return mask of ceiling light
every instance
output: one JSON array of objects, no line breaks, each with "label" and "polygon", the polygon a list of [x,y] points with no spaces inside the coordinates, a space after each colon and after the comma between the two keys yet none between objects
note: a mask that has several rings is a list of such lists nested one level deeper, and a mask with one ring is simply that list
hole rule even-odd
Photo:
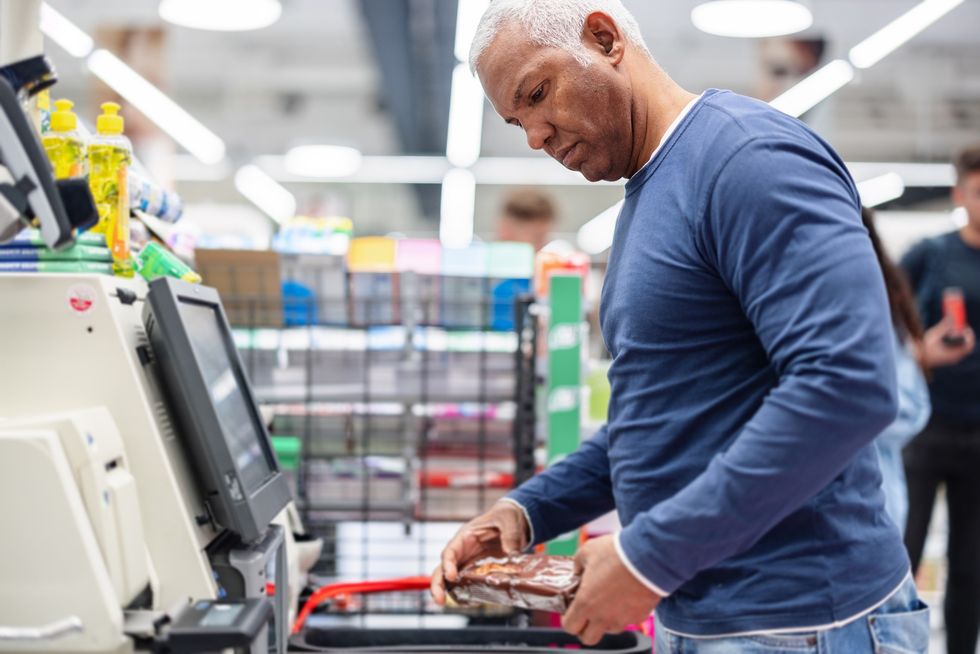
[{"label": "ceiling light", "polygon": [[579,230],[577,236],[578,245],[586,254],[596,255],[608,249],[612,243],[617,220],[624,201],[621,200],[586,223]]},{"label": "ceiling light", "polygon": [[840,59],[832,61],[805,78],[770,102],[772,106],[794,117],[798,117],[854,79],[854,69],[849,63]]},{"label": "ceiling light", "polygon": [[161,91],[113,54],[100,48],[92,53],[87,61],[88,68],[98,77],[198,159],[207,164],[216,164],[225,157],[225,145],[221,139]]},{"label": "ceiling light", "polygon": [[446,155],[452,165],[459,167],[469,167],[479,158],[482,134],[483,110],[484,95],[482,87],[476,77],[470,73],[467,64],[459,63],[454,69],[452,79]]},{"label": "ceiling light", "polygon": [[799,2],[788,0],[718,0],[697,5],[691,12],[691,20],[698,29],[713,35],[732,37],[770,37],[795,33],[809,28],[812,23],[812,15],[809,9]]},{"label": "ceiling light", "polygon": [[357,172],[361,165],[362,157],[358,150],[350,147],[329,145],[305,145],[295,147],[288,151],[284,159],[285,168],[290,174],[307,177],[318,178],[330,178],[347,177]]},{"label": "ceiling light", "polygon": [[859,68],[868,68],[876,63],[929,26],[944,15],[963,2],[963,0],[924,0],[852,48],[849,53],[850,63]]},{"label": "ceiling light", "polygon": [[93,50],[94,44],[93,39],[86,33],[45,2],[41,4],[40,11],[40,26],[43,33],[71,55],[78,58],[84,58]]},{"label": "ceiling light", "polygon": [[870,208],[901,197],[905,190],[905,185],[901,176],[894,172],[890,172],[858,183],[857,187],[862,205]]},{"label": "ceiling light", "polygon": [[461,62],[467,62],[471,45],[480,20],[489,5],[489,0],[467,0],[457,2],[457,13],[454,51],[456,59]]},{"label": "ceiling light", "polygon": [[440,238],[443,246],[451,248],[460,248],[468,246],[472,240],[473,234],[475,199],[475,180],[473,174],[469,170],[458,168],[448,170],[443,180],[441,197]]},{"label": "ceiling light", "polygon": [[162,0],[159,6],[159,15],[166,21],[180,26],[203,30],[222,31],[243,31],[260,29],[275,23],[281,15],[282,7],[278,0]]},{"label": "ceiling light", "polygon": [[234,179],[235,187],[240,193],[279,224],[296,215],[296,199],[290,192],[257,166],[249,164],[242,167],[236,172]]},{"label": "ceiling light", "polygon": [[902,179],[906,187],[952,187],[955,182],[955,170],[952,164],[942,163],[884,162],[845,162],[854,179],[867,179],[891,172],[897,173]]}]

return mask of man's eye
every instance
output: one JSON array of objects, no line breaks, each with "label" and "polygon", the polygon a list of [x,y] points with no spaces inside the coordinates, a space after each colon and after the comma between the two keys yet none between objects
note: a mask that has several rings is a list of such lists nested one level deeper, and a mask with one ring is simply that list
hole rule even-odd
[{"label": "man's eye", "polygon": [[531,100],[532,104],[539,102],[543,95],[543,87],[539,87],[531,94]]}]

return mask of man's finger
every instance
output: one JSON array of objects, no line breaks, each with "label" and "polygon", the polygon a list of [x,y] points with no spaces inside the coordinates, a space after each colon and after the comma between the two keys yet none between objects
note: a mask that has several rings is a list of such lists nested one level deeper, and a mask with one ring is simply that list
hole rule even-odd
[{"label": "man's finger", "polygon": [[584,572],[588,556],[587,550],[583,547],[578,550],[575,555],[573,561],[575,574],[580,575]]},{"label": "man's finger", "polygon": [[602,622],[589,620],[586,625],[581,634],[579,634],[579,638],[585,645],[590,646],[596,645],[602,638],[605,632]]},{"label": "man's finger", "polygon": [[511,521],[511,525],[506,525],[498,523],[497,527],[502,548],[505,554],[518,553],[521,549],[522,539],[518,532],[517,526]]},{"label": "man's finger", "polygon": [[442,570],[442,566],[437,566],[432,574],[430,585],[430,591],[433,598],[437,605],[441,606],[445,606],[445,589]]},{"label": "man's finger", "polygon": [[567,612],[562,617],[561,622],[562,628],[570,634],[577,635],[581,633],[587,622],[587,610],[583,610],[584,608],[583,603],[578,600],[573,601]]},{"label": "man's finger", "polygon": [[975,334],[972,328],[968,327],[963,331],[964,341],[964,347],[967,351],[971,351],[975,345]]},{"label": "man's finger", "polygon": [[449,581],[456,581],[458,576],[457,565],[460,553],[459,551],[462,545],[462,539],[458,533],[444,549],[441,556],[442,575]]}]

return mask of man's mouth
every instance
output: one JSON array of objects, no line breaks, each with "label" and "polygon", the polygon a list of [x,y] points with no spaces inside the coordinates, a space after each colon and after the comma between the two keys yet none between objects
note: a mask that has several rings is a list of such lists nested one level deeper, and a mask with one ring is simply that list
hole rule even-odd
[{"label": "man's mouth", "polygon": [[556,158],[560,163],[567,168],[569,167],[569,162],[579,143],[575,143],[570,146],[558,152]]}]

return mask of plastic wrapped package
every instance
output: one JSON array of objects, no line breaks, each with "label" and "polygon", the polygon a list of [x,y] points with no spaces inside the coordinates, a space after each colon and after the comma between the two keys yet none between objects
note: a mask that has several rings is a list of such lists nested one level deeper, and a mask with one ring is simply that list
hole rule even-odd
[{"label": "plastic wrapped package", "polygon": [[580,577],[574,573],[574,560],[570,557],[531,554],[520,554],[503,557],[487,557],[475,560],[461,569],[457,582],[447,584],[447,590],[454,600],[463,605],[480,604],[499,604],[513,607],[564,613],[572,602],[580,582]]}]

